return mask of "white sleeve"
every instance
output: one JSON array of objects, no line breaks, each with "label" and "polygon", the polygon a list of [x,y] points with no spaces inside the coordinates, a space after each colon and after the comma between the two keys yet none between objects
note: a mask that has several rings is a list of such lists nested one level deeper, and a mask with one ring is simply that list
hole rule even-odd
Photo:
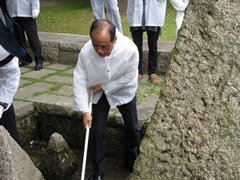
[{"label": "white sleeve", "polygon": [[186,8],[189,2],[189,0],[170,0],[170,2],[174,8],[178,11],[184,11]]},{"label": "white sleeve", "polygon": [[10,106],[17,91],[19,85],[20,79],[20,69],[18,63],[18,58],[16,57],[14,57],[10,62],[0,68],[0,101],[4,102],[8,104],[8,107],[4,110],[7,110],[9,106]]},{"label": "white sleeve", "polygon": [[31,10],[34,11],[32,10],[39,12],[40,12],[40,4],[39,0],[31,0]]},{"label": "white sleeve", "polygon": [[84,64],[82,60],[84,60],[80,52],[78,59],[77,64],[74,70],[73,77],[73,90],[74,100],[73,105],[74,111],[88,112],[88,106],[89,94],[89,90],[87,86],[87,82],[88,82],[86,69]]}]

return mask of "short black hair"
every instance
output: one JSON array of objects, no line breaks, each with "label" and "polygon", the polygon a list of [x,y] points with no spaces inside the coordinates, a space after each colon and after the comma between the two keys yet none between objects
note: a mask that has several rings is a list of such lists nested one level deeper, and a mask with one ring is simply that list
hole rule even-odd
[{"label": "short black hair", "polygon": [[97,29],[109,28],[108,29],[108,31],[110,35],[110,39],[112,43],[113,42],[116,35],[116,28],[115,26],[111,21],[103,19],[98,19],[100,20],[95,20],[92,24],[90,30],[90,37],[92,37],[92,32]]}]

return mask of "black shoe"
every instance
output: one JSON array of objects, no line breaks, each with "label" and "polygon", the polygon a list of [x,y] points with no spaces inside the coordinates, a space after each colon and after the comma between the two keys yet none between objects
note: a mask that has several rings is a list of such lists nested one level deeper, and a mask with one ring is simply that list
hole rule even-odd
[{"label": "black shoe", "polygon": [[31,64],[31,62],[27,62],[25,61],[19,60],[19,67],[29,66],[27,65]]},{"label": "black shoe", "polygon": [[43,63],[38,63],[37,65],[36,63],[35,70],[41,70],[43,67]]}]

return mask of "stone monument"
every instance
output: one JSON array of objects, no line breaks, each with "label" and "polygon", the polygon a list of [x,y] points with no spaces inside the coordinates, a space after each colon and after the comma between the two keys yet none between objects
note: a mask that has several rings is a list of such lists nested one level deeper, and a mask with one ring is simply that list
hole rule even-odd
[{"label": "stone monument", "polygon": [[240,179],[240,71],[240,0],[191,0],[187,8],[183,25],[179,32],[178,38],[175,45],[160,97],[150,123],[140,147],[140,153],[136,161],[134,169],[130,179],[134,180],[179,179]]}]

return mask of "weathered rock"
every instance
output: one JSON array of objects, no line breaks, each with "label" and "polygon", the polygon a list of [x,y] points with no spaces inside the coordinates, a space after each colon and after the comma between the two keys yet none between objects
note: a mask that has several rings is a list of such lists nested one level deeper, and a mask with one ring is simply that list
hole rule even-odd
[{"label": "weathered rock", "polygon": [[43,180],[44,178],[39,170],[35,167],[33,163],[25,151],[15,142],[7,131],[3,126],[0,126],[0,175],[0,179],[3,180],[18,180],[22,179],[27,180]]},{"label": "weathered rock", "polygon": [[136,161],[134,171],[130,179],[136,180],[139,179],[188,179],[240,179],[240,110],[240,60],[239,56],[240,52],[240,15],[239,10],[240,4],[239,0],[200,0],[198,1],[191,1],[187,9],[185,18],[176,43],[166,77],[164,86],[162,92],[140,148],[140,155]]},{"label": "weathered rock", "polygon": [[70,149],[67,143],[61,135],[57,133],[53,133],[50,138],[50,140],[48,145],[47,154],[43,161],[41,162],[40,169],[46,179],[52,179],[65,180],[71,178],[78,166],[77,162],[77,158],[73,151]]}]

